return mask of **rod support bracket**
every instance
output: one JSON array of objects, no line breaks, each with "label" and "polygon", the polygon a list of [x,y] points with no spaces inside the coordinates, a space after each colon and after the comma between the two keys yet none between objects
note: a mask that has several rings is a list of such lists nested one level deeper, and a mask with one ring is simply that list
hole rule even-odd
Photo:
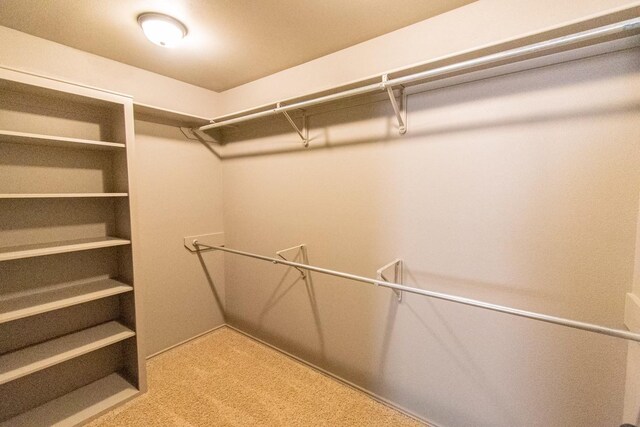
[{"label": "rod support bracket", "polygon": [[[387,282],[391,282],[399,284],[404,284],[403,280],[404,278],[404,263],[402,259],[395,259],[395,260],[383,266],[377,270],[377,277],[379,280],[383,280]],[[403,293],[401,290],[396,289],[392,289],[396,295],[399,303],[402,301]],[[393,280],[389,280],[385,275],[393,266]]]},{"label": "rod support bracket", "polygon": [[[308,264],[308,256],[307,251],[306,244],[301,244],[292,247],[276,251],[276,255],[282,259],[286,261],[290,261],[283,254],[283,253],[292,251],[297,249],[302,258],[304,264]],[[307,272],[298,267],[294,267],[300,274],[302,280],[307,281]],[[296,253],[296,258],[298,255]]]},{"label": "rod support bracket", "polygon": [[[309,147],[309,140],[307,122],[306,112],[302,109],[302,127],[300,128],[298,127],[287,111],[281,111],[281,112],[290,124],[300,137],[302,140],[304,147],[307,148]],[[281,104],[279,101],[276,105],[276,110],[281,108]]]},{"label": "rod support bracket", "polygon": [[407,113],[406,108],[407,96],[405,92],[404,87],[400,86],[400,105],[395,96],[393,87],[387,84],[389,79],[388,74],[383,74],[381,86],[385,91],[386,89],[390,101],[398,122],[399,132],[400,135],[404,135],[407,131]]},{"label": "rod support bracket", "polygon": [[224,232],[218,232],[216,233],[212,233],[188,236],[183,237],[183,243],[185,248],[192,253],[202,252],[214,250],[217,247],[224,246]]}]

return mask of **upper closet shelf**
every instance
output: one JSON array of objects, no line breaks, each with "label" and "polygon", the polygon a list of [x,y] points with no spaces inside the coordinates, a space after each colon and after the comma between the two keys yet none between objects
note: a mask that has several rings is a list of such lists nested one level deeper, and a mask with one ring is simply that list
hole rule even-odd
[{"label": "upper closet shelf", "polygon": [[0,199],[35,199],[58,198],[104,198],[127,197],[129,193],[13,193],[0,194]]},{"label": "upper closet shelf", "polygon": [[105,150],[121,149],[125,148],[125,144],[112,142],[107,142],[95,140],[91,140],[58,136],[54,136],[4,130],[0,130],[0,142],[9,143],[20,144],[37,145],[67,148]]},{"label": "upper closet shelf", "polygon": [[71,252],[81,251],[108,247],[126,245],[131,243],[129,240],[111,237],[106,237],[82,239],[53,242],[42,244],[26,245],[0,248],[0,261],[5,261],[26,258],[50,255]]},{"label": "upper closet shelf", "polygon": [[134,102],[134,112],[136,120],[140,120],[181,127],[199,127],[210,123],[210,119],[204,117],[177,111]]}]

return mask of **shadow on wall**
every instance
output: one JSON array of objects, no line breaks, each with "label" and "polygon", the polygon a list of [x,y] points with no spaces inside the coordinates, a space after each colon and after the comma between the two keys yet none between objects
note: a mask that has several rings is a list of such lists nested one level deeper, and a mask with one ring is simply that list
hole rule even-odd
[{"label": "shadow on wall", "polygon": [[[376,136],[344,139],[334,136],[330,129],[338,124],[333,118],[323,121],[321,117],[309,118],[310,126],[323,129],[319,131],[311,131],[310,144],[306,149],[300,141],[288,142],[282,141],[282,135],[290,128],[284,129],[278,133],[273,142],[265,141],[261,138],[254,135],[251,139],[256,139],[260,141],[254,142],[246,138],[238,138],[248,142],[242,143],[236,143],[237,146],[226,145],[222,147],[200,138],[200,142],[213,154],[217,157],[224,160],[239,159],[258,156],[273,155],[346,147],[357,145],[396,141],[402,139],[419,139],[441,135],[448,135],[454,133],[470,132],[501,127],[554,122],[561,119],[597,118],[603,115],[613,115],[628,112],[640,112],[640,104],[634,102],[628,105],[570,112],[542,114],[519,118],[507,119],[484,120],[463,125],[455,124],[445,127],[432,127],[422,130],[415,130],[410,127],[405,136],[398,135],[395,119],[388,117],[391,112],[385,102],[380,101],[376,104],[379,109],[376,117],[384,121],[384,131],[378,132]],[[363,118],[371,119],[371,114],[362,114]],[[268,128],[277,129],[278,125],[271,124]],[[359,113],[345,114],[352,118]]]},{"label": "shadow on wall", "polygon": [[222,316],[224,322],[226,322],[226,314],[225,310],[224,303],[221,298],[217,289],[214,281],[203,258],[201,251],[197,251],[196,254],[207,282],[209,285],[215,300],[218,309]]},{"label": "shadow on wall", "polygon": [[[313,321],[318,341],[318,349],[321,360],[325,360],[326,356],[324,335],[320,318],[318,305],[313,284],[312,273],[308,271],[299,270],[293,267],[288,267],[285,271],[280,280],[265,303],[263,308],[258,318],[258,323],[261,328],[265,325],[267,316],[271,310],[275,309],[280,301],[297,285],[299,286],[303,284],[308,297],[309,309],[313,317]],[[301,246],[291,261],[301,263],[310,264],[306,253]],[[295,279],[289,284],[284,286],[290,273],[294,273]]]},{"label": "shadow on wall", "polygon": [[[429,335],[433,344],[444,350],[466,378],[475,384],[474,388],[482,389],[492,403],[492,408],[507,425],[518,425],[519,423],[517,419],[512,412],[512,409],[506,404],[507,400],[504,395],[500,395],[495,388],[487,375],[485,374],[481,364],[475,362],[473,355],[465,346],[458,337],[456,331],[448,325],[446,317],[442,315],[433,301],[428,301],[432,311],[440,321],[439,325],[447,331],[446,336],[441,338],[438,333],[434,331],[433,325],[429,325],[417,308],[413,308],[411,304],[407,303],[407,309],[411,312],[415,319],[424,329]],[[384,361],[386,362],[386,351],[383,347]]]},{"label": "shadow on wall", "polygon": [[[482,369],[482,365],[476,362],[472,353],[458,336],[454,327],[450,327],[448,318],[442,314],[438,305],[434,300],[418,296],[418,300],[425,299],[415,306],[410,300],[413,295],[405,294],[403,302],[399,302],[394,294],[390,293],[382,343],[380,347],[380,357],[379,366],[380,377],[384,378],[387,374],[388,354],[392,345],[397,314],[400,307],[409,312],[413,318],[412,324],[419,326],[424,333],[418,333],[418,335],[425,337],[431,346],[437,347],[447,355],[457,368],[460,373],[478,389],[482,389],[491,401],[493,410],[500,413],[500,417],[506,425],[517,425],[518,421],[508,406],[504,404],[505,396],[500,395]],[[408,268],[405,272],[409,280],[402,283],[410,286],[421,287],[419,282]],[[425,319],[424,305],[428,306],[429,320]],[[463,383],[456,387],[466,387]]]}]

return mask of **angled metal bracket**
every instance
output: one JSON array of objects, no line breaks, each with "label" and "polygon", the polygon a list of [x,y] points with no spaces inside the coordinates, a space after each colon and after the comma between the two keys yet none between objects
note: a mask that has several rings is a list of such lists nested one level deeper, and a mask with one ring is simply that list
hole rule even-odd
[{"label": "angled metal bracket", "polygon": [[[282,111],[282,113],[294,129],[298,134],[302,140],[305,147],[309,147],[309,143],[308,130],[306,120],[306,115],[303,109],[302,114],[302,129],[298,128],[298,127],[290,116],[287,111]],[[279,101],[276,105],[278,109],[281,107],[281,103]]]},{"label": "angled metal bracket", "polygon": [[183,238],[183,242],[186,249],[193,253],[206,250],[211,250],[212,247],[224,246],[224,232],[218,232],[216,233],[212,233],[193,236],[187,236]]},{"label": "angled metal bracket", "polygon": [[[297,250],[301,252],[302,257],[302,261],[304,264],[308,264],[308,258],[307,249],[305,244],[301,244],[296,246],[284,249],[276,252],[276,255],[286,261],[290,261],[282,254],[293,250]],[[301,275],[302,280],[307,280],[307,273],[303,270],[298,267],[294,267]]]},{"label": "angled metal bracket", "polygon": [[[403,284],[403,269],[404,271],[403,261],[400,259],[396,259],[377,270],[377,276],[379,280],[383,280],[389,282],[400,284]],[[393,280],[389,280],[384,273],[392,267],[394,268],[394,273]],[[398,302],[402,302],[402,291],[396,289],[392,289],[396,294]]]},{"label": "angled metal bracket", "polygon": [[398,122],[399,128],[399,134],[404,135],[407,130],[407,120],[406,103],[407,97],[404,90],[404,86],[400,88],[400,96],[401,102],[399,106],[392,87],[385,84],[389,79],[387,74],[382,75],[382,85],[386,90],[393,108],[395,114]]}]

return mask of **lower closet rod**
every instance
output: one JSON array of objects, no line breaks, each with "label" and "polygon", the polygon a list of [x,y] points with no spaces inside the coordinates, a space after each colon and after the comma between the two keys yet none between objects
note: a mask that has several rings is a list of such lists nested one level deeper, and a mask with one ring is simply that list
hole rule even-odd
[{"label": "lower closet rod", "polygon": [[476,300],[407,286],[399,284],[332,270],[305,264],[284,260],[232,249],[221,246],[208,246],[195,240],[191,243],[199,252],[201,247],[213,250],[217,250],[270,262],[274,264],[280,264],[361,282],[434,298],[476,307],[513,315],[568,327],[634,341],[640,342],[640,334],[631,332],[564,318],[503,306]]}]

